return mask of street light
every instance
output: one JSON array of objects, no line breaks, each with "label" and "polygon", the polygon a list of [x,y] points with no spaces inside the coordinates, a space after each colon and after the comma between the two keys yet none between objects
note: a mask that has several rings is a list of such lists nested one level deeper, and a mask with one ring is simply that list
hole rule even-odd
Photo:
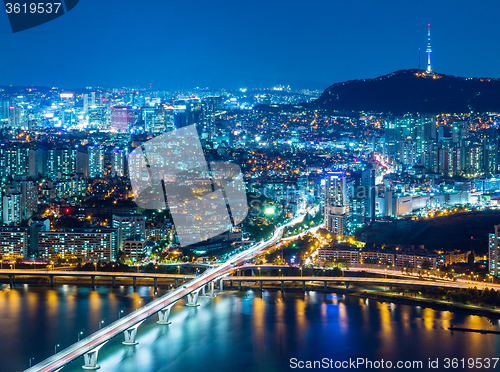
[{"label": "street light", "polygon": [[180,266],[177,266],[178,270],[178,275],[180,275]]},{"label": "street light", "polygon": [[122,314],[124,310],[120,310],[119,313],[119,320],[121,318],[121,314]]},{"label": "street light", "polygon": [[99,323],[99,330],[101,330],[101,327],[104,322],[104,320],[101,320]]},{"label": "street light", "polygon": [[80,331],[78,334],[78,341],[80,341],[80,336],[83,335],[83,331]]},{"label": "street light", "polygon": [[29,358],[29,366],[31,369],[32,365],[32,360],[36,359],[33,357],[31,358]]},{"label": "street light", "polygon": [[57,352],[57,348],[61,345],[57,344],[55,346],[55,353],[54,354],[58,353]]},{"label": "street light", "polygon": [[302,267],[300,267],[300,268],[301,278],[302,276]]}]

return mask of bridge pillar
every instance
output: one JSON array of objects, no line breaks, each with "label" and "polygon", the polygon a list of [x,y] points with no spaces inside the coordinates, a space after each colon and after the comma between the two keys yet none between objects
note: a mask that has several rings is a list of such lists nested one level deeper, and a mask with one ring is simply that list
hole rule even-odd
[{"label": "bridge pillar", "polygon": [[327,289],[327,281],[324,281],[324,290],[326,293]]},{"label": "bridge pillar", "polygon": [[263,288],[263,282],[264,281],[260,280],[260,289],[262,292]]},{"label": "bridge pillar", "polygon": [[302,283],[302,288],[304,292],[306,289],[306,284],[304,280]]},{"label": "bridge pillar", "polygon": [[223,292],[223,279],[220,279],[219,282],[219,291],[222,292]]},{"label": "bridge pillar", "polygon": [[215,281],[214,283],[213,281],[208,284],[209,288],[209,292],[208,297],[215,298],[216,296],[214,292],[215,286]]},{"label": "bridge pillar", "polygon": [[122,342],[122,344],[129,346],[137,345],[139,343],[135,340],[137,333],[137,329],[143,321],[139,323],[128,329],[124,332],[124,335],[125,341]]},{"label": "bridge pillar", "polygon": [[135,290],[136,286],[136,278],[134,275],[133,280],[133,287]]},{"label": "bridge pillar", "polygon": [[50,275],[50,287],[53,287],[54,283],[54,276],[52,275]]},{"label": "bridge pillar", "polygon": [[231,279],[229,282],[229,288],[232,289],[232,285],[233,283]]},{"label": "bridge pillar", "polygon": [[394,287],[390,286],[389,287],[389,291],[392,291],[392,288]]},{"label": "bridge pillar", "polygon": [[241,281],[238,281],[238,291],[241,291],[242,289],[242,285]]},{"label": "bridge pillar", "polygon": [[281,281],[281,290],[283,293],[284,289],[284,281]]},{"label": "bridge pillar", "polygon": [[159,311],[158,314],[159,319],[156,324],[165,325],[171,324],[171,321],[169,321],[169,317],[171,309],[175,304],[176,303],[174,303]]},{"label": "bridge pillar", "polygon": [[96,286],[95,285],[95,276],[91,276],[92,287]]},{"label": "bridge pillar", "polygon": [[112,287],[114,288],[116,285],[116,278],[114,275],[112,278]]},{"label": "bridge pillar", "polygon": [[81,369],[88,370],[96,370],[100,369],[100,367],[97,363],[98,353],[99,349],[107,343],[109,341],[106,341],[101,345],[85,354],[84,355],[84,361],[85,365],[81,367],[83,368]]},{"label": "bridge pillar", "polygon": [[175,288],[179,287],[178,286],[178,280],[179,279],[175,278]]},{"label": "bridge pillar", "polygon": [[156,291],[157,287],[157,279],[155,276],[154,281],[154,288]]},{"label": "bridge pillar", "polygon": [[349,283],[346,282],[345,285],[346,285],[346,289],[349,289]]},{"label": "bridge pillar", "polygon": [[200,289],[198,289],[192,292],[187,295],[188,303],[185,305],[191,307],[195,307],[200,306],[197,302]]},{"label": "bridge pillar", "polygon": [[10,287],[12,290],[14,287],[14,275],[9,275]]},{"label": "bridge pillar", "polygon": [[202,296],[205,296],[206,294],[206,285],[204,285],[201,290],[202,294]]}]

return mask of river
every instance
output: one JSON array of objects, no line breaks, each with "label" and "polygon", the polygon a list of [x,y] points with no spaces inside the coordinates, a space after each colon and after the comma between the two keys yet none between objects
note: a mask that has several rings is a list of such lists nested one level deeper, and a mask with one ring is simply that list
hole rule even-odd
[{"label": "river", "polygon": [[[327,358],[337,362],[364,357],[374,361],[422,361],[426,371],[428,360],[439,358],[440,371],[447,358],[491,358],[500,356],[500,335],[452,332],[447,329],[450,325],[482,329],[499,330],[500,320],[483,317],[419,307],[311,291],[306,292],[250,291],[243,292],[227,292],[214,299],[200,298],[200,308],[186,308],[181,301],[172,310],[170,326],[156,325],[157,318],[150,318],[138,328],[137,346],[123,346],[121,337],[111,341],[100,350],[99,359],[102,371],[137,372],[178,371],[228,372],[287,371],[295,363]],[[36,363],[54,353],[76,341],[81,331],[86,336],[99,328],[99,323],[105,325],[167,292],[161,289],[156,295],[151,287],[138,287],[135,291],[129,286],[112,288],[102,286],[93,290],[86,286],[62,285],[50,289],[18,284],[15,289],[0,291],[0,334],[1,356],[0,371],[11,372],[22,371],[28,367],[30,358]],[[62,370],[70,372],[82,371],[83,360],[79,359]]]}]

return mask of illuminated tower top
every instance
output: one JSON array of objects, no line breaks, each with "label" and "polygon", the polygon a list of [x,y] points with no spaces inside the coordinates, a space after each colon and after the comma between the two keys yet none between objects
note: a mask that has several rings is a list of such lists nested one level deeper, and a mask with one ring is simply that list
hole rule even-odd
[{"label": "illuminated tower top", "polygon": [[431,63],[431,55],[432,51],[431,46],[431,39],[430,24],[428,24],[428,43],[426,53],[427,51],[427,71],[428,73],[432,72]]}]

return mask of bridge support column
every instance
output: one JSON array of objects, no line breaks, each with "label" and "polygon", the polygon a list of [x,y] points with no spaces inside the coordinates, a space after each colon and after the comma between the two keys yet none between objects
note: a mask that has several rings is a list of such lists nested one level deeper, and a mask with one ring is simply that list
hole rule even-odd
[{"label": "bridge support column", "polygon": [[185,305],[191,307],[195,307],[200,306],[197,302],[200,289],[198,289],[192,292],[187,295],[188,303]]},{"label": "bridge support column", "polygon": [[262,292],[263,288],[263,281],[261,281],[263,280],[259,281],[260,285],[260,289]]},{"label": "bridge support column", "polygon": [[241,291],[242,289],[242,285],[241,281],[238,281],[238,291]]},{"label": "bridge support column", "polygon": [[326,293],[327,289],[327,281],[324,281],[324,290]]},{"label": "bridge support column", "polygon": [[122,344],[129,346],[137,345],[139,343],[135,340],[137,333],[137,329],[142,322],[141,322],[128,329],[124,332],[124,335],[125,341],[122,342]]},{"label": "bridge support column", "polygon": [[91,276],[92,287],[96,286],[95,285],[95,276]]},{"label": "bridge support column", "polygon": [[390,286],[389,287],[389,291],[392,291],[392,288],[394,287]]},{"label": "bridge support column", "polygon": [[112,278],[112,287],[114,288],[116,285],[116,278],[114,275]]},{"label": "bridge support column", "polygon": [[306,284],[304,280],[302,283],[302,288],[304,292],[306,289]]},{"label": "bridge support column", "polygon": [[98,353],[99,349],[107,343],[107,340],[106,342],[94,349],[85,354],[84,355],[84,361],[85,365],[83,367],[82,365],[82,369],[87,370],[96,370],[100,369],[100,367],[97,363]]},{"label": "bridge support column", "polygon": [[206,285],[204,285],[201,290],[202,292],[202,296],[205,296],[206,294]]},{"label": "bridge support column", "polygon": [[346,289],[349,289],[349,283],[346,282],[345,285],[346,285]]},{"label": "bridge support column", "polygon": [[233,285],[232,286],[233,282],[231,279],[229,282],[229,288],[232,289]]},{"label": "bridge support column", "polygon": [[284,281],[281,281],[281,290],[283,293],[284,289]]},{"label": "bridge support column", "polygon": [[157,279],[155,276],[154,281],[154,290],[157,290]]},{"label": "bridge support column", "polygon": [[219,291],[222,292],[223,292],[223,279],[220,279],[219,282]]},{"label": "bridge support column", "polygon": [[52,274],[50,277],[50,287],[53,287],[54,283],[54,277]]},{"label": "bridge support column", "polygon": [[14,287],[14,275],[9,275],[10,287],[12,290]]},{"label": "bridge support column", "polygon": [[136,277],[133,277],[133,287],[135,290],[136,286]]},{"label": "bridge support column", "polygon": [[159,311],[158,314],[159,319],[157,322],[157,324],[162,325],[166,325],[171,324],[171,321],[169,321],[169,317],[171,309],[175,304],[176,303],[174,303]]},{"label": "bridge support column", "polygon": [[176,277],[175,282],[175,288],[179,287],[178,286],[178,280]]}]

